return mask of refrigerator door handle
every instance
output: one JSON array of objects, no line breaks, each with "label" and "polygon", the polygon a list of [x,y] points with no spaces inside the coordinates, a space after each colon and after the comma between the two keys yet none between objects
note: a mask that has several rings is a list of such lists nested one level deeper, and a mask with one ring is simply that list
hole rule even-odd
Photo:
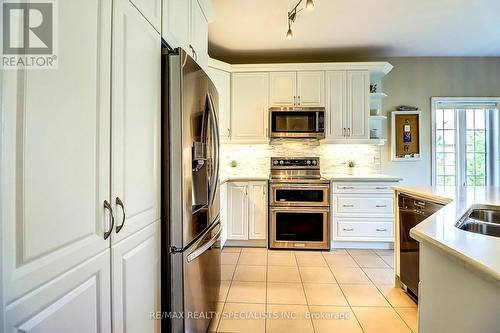
[{"label": "refrigerator door handle", "polygon": [[214,225],[207,233],[207,234],[211,232],[214,228],[218,226],[218,230],[214,237],[213,237],[208,241],[199,246],[192,252],[187,256],[187,261],[188,263],[194,260],[198,257],[200,256],[206,251],[213,246],[214,243],[219,239],[222,229],[220,219],[218,219],[216,223]]},{"label": "refrigerator door handle", "polygon": [[211,127],[213,132],[212,134],[214,139],[215,152],[214,161],[214,170],[213,174],[211,178],[211,184],[209,184],[209,196],[208,200],[209,206],[212,206],[215,198],[216,188],[217,190],[217,184],[219,180],[219,153],[220,148],[219,135],[219,129],[216,115],[215,108],[211,94],[208,91],[207,96],[207,101],[208,107],[210,114],[210,118],[212,125]]}]

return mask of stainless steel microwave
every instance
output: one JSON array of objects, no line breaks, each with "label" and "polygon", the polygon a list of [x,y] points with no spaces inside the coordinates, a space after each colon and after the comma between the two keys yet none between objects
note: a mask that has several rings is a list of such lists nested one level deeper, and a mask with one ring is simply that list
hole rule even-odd
[{"label": "stainless steel microwave", "polygon": [[269,109],[270,113],[270,138],[312,138],[321,139],[325,137],[324,129],[325,119],[325,108],[319,107],[272,107]]}]

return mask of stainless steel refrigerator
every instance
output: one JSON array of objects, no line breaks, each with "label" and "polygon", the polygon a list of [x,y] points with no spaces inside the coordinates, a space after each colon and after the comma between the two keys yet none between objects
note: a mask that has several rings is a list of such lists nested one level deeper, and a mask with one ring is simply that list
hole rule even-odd
[{"label": "stainless steel refrigerator", "polygon": [[215,87],[208,76],[186,52],[180,48],[173,51],[164,50],[162,57],[163,94],[162,131],[162,202],[162,332],[205,332],[214,313],[220,285],[220,236],[221,230],[219,192],[219,138],[217,118],[218,112],[218,95]]}]

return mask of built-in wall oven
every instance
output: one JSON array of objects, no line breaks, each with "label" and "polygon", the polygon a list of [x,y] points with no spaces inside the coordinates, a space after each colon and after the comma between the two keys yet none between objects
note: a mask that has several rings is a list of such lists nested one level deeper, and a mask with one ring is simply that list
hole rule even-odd
[{"label": "built-in wall oven", "polygon": [[329,181],[320,177],[319,166],[319,158],[271,158],[270,192],[269,201],[269,218],[270,222],[269,233],[269,248],[320,249],[329,249],[329,196],[330,190]]},{"label": "built-in wall oven", "polygon": [[325,109],[320,107],[273,107],[269,109],[271,129],[270,138],[306,138],[321,139],[325,137],[324,129],[325,119]]}]

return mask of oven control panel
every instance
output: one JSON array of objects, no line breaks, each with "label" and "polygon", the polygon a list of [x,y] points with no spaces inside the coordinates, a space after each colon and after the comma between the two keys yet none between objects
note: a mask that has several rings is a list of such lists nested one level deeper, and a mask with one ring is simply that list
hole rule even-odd
[{"label": "oven control panel", "polygon": [[271,157],[271,168],[319,168],[319,157],[313,157],[295,158],[275,157]]}]

